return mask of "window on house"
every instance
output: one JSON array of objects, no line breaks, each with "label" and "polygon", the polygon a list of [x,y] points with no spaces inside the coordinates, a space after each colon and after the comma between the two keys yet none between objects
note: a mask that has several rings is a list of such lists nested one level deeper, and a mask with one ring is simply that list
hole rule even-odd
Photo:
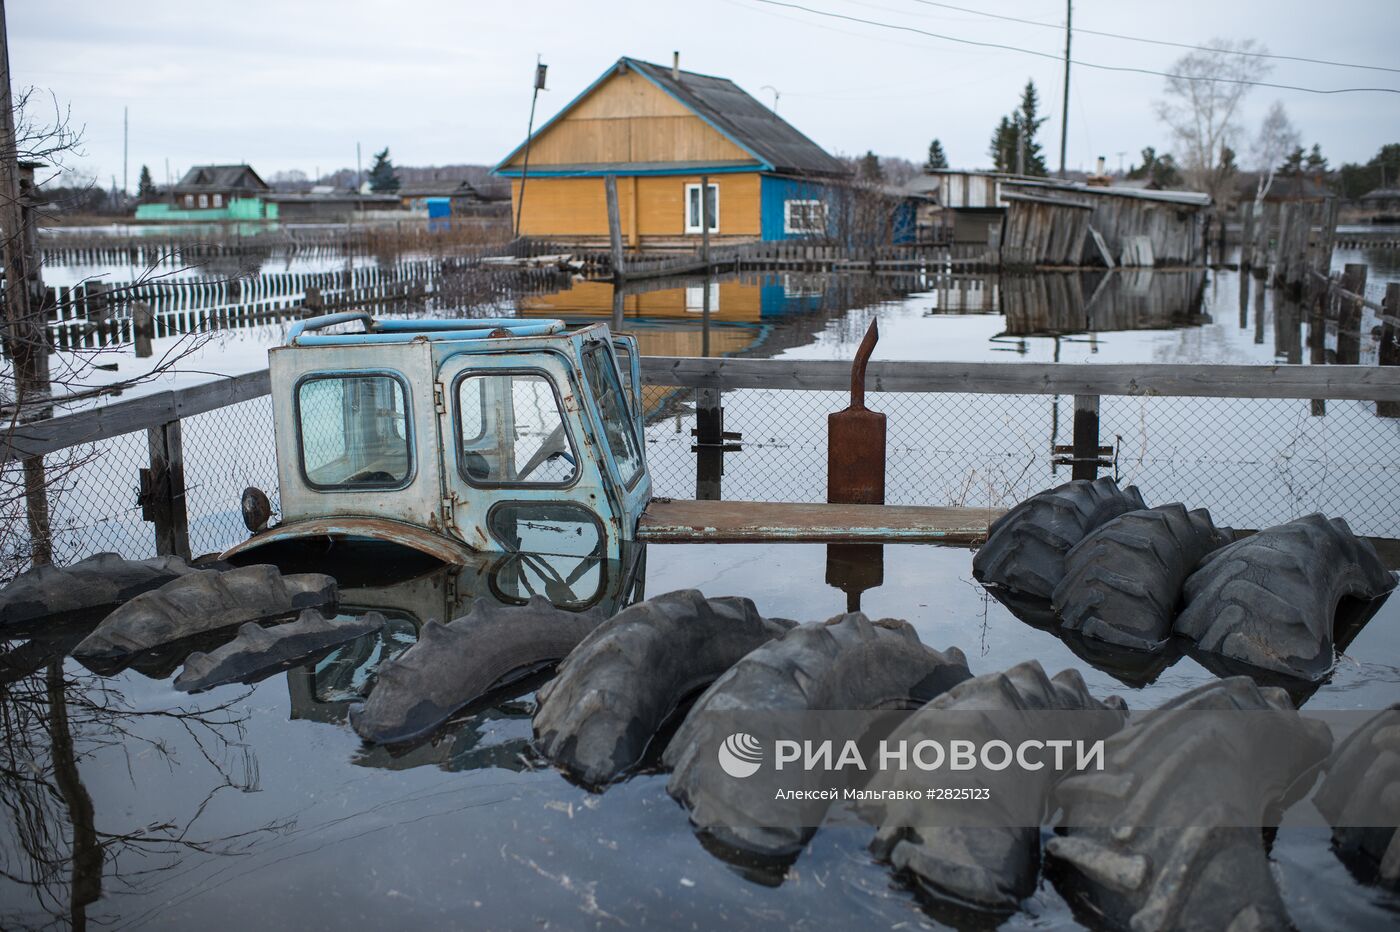
[{"label": "window on house", "polygon": [[198,208],[208,208],[208,196],[205,194],[199,194],[198,197]]},{"label": "window on house", "polygon": [[223,206],[223,195],[218,193],[212,195],[212,207],[218,208]]},{"label": "window on house", "polygon": [[[701,184],[687,184],[685,188],[686,200],[685,233],[702,233],[702,227],[700,191]],[[709,183],[706,187],[707,208],[709,219],[709,232],[714,233],[719,231],[718,185]]]},{"label": "window on house", "polygon": [[686,304],[685,309],[687,313],[703,313],[707,289],[709,293],[709,310],[713,313],[719,311],[719,290],[716,283],[708,283],[700,286],[686,286]]},{"label": "window on house", "polygon": [[184,206],[187,208],[193,208],[195,203],[194,195],[186,194],[184,197]]},{"label": "window on house", "polygon": [[814,199],[786,200],[784,206],[784,231],[788,234],[825,234],[827,230],[827,222],[826,205],[823,201]]}]

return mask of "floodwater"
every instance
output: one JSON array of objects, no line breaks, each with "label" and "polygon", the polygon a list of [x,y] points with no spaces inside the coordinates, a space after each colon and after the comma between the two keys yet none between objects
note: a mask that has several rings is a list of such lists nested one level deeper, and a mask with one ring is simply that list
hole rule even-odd
[{"label": "floodwater", "polygon": [[[376,665],[412,644],[423,621],[455,615],[472,596],[525,596],[507,583],[466,573],[452,598],[441,574],[370,586],[364,577],[342,578],[342,611],[384,610],[389,628],[251,686],[229,685],[192,698],[173,690],[171,661],[100,678],[63,656],[83,630],[11,643],[1,662],[0,800],[11,815],[0,836],[0,928],[30,928],[83,919],[109,926],[530,928],[966,926],[969,918],[927,908],[865,850],[872,832],[847,816],[821,831],[785,875],[730,864],[703,848],[657,774],[642,773],[597,795],[573,785],[535,757],[529,746],[534,685],[458,717],[427,741],[393,751],[365,746],[345,723],[346,708],[373,688]],[[875,358],[1012,361],[1238,363],[1376,361],[1367,317],[1354,347],[1251,287],[1242,306],[1236,272],[1159,272],[1018,279],[789,274],[725,277],[710,285],[711,315],[704,316],[705,282],[668,282],[624,300],[624,321],[649,354],[848,359],[872,318],[882,327]],[[1370,403],[1249,402],[1205,409],[1167,399],[1105,399],[1102,437],[1112,438],[1121,478],[1140,482],[1149,501],[1209,505],[1219,521],[1251,528],[1315,508],[1346,516],[1360,532],[1382,533],[1400,499],[1400,420],[1380,418]],[[892,544],[881,549],[880,584],[860,596],[869,615],[908,619],[928,645],[961,647],[977,675],[1035,658],[1050,672],[1077,668],[1097,696],[1116,693],[1141,710],[1215,677],[1191,654],[1118,655],[1019,619],[972,580],[968,549]],[[890,500],[1006,502],[1067,478],[1048,456],[1050,442],[1067,442],[1068,400],[1045,396],[869,396],[891,416]],[[651,545],[633,561],[581,576],[610,605],[686,587],[753,598],[761,612],[811,622],[843,612],[848,595],[829,584],[824,545]],[[726,392],[726,427],[743,433],[743,451],[728,455],[721,483],[725,496],[820,500],[824,490],[824,415],[846,404],[839,393]],[[276,475],[265,399],[187,421],[184,434],[195,551],[217,550],[239,538],[238,493],[248,483],[274,490]],[[1397,899],[1353,880],[1320,831],[1281,830],[1269,853],[1292,919],[1303,929],[1394,927]],[[114,442],[57,508],[70,522],[67,557],[109,547],[137,557],[150,549],[150,531],[130,502],[146,441],[138,436]],[[1347,645],[1329,682],[1294,694],[1308,709],[1377,709],[1400,700],[1400,600],[1390,599]],[[648,456],[659,494],[694,494],[693,399],[662,387],[648,392]],[[263,368],[289,322],[220,332],[145,391]],[[523,298],[506,312],[579,321],[612,319],[609,287],[580,282],[558,294]],[[1005,926],[1053,930],[1082,927],[1054,886],[1046,881]],[[119,349],[95,357],[118,362],[120,378],[146,363]]]},{"label": "floodwater", "polygon": [[[873,830],[840,813],[785,873],[729,863],[704,848],[658,774],[644,773],[596,794],[575,786],[536,758],[529,747],[534,686],[456,718],[425,742],[390,750],[364,745],[345,723],[346,708],[373,687],[375,665],[411,644],[423,619],[451,610],[439,574],[371,587],[343,579],[342,612],[381,610],[392,620],[387,629],[249,686],[229,685],[192,697],[173,691],[171,662],[102,679],[71,661],[8,677],[1,796],[12,818],[0,833],[0,927],[31,928],[80,914],[100,926],[226,929],[258,927],[609,928],[738,928],[965,927],[969,917],[928,909],[865,850]],[[881,585],[864,591],[861,607],[872,616],[908,618],[927,645],[961,647],[977,675],[1035,658],[1050,672],[1078,668],[1096,695],[1116,694],[1144,709],[1214,677],[1189,656],[1147,667],[1080,653],[1048,632],[1019,621],[971,579],[969,550],[925,545],[884,546]],[[584,575],[577,595],[618,601],[687,587],[751,597],[762,613],[816,621],[844,611],[847,594],[827,584],[824,545],[784,545],[652,545],[628,565]],[[1324,831],[1281,830],[1270,853],[1284,899],[1300,929],[1389,927],[1396,917],[1394,896],[1357,883],[1332,853]],[[1400,698],[1400,601],[1391,599],[1348,646],[1332,679],[1304,700],[1308,709],[1377,709]],[[1082,928],[1052,883],[1044,881],[1006,928]],[[485,577],[467,572],[453,606],[486,592]],[[500,598],[527,594],[506,584]]]},{"label": "floodwater", "polygon": [[[879,321],[881,337],[873,359],[1028,362],[1232,364],[1376,364],[1380,330],[1373,310],[1365,309],[1354,334],[1339,334],[1337,321],[1315,320],[1258,284],[1231,270],[1119,270],[1109,273],[947,277],[779,272],[643,283],[624,296],[621,326],[636,335],[644,355],[850,360],[870,321]],[[1217,521],[1237,527],[1259,528],[1314,511],[1346,516],[1358,533],[1400,538],[1400,418],[1381,417],[1371,401],[1343,401],[1106,397],[1101,402],[1100,442],[1109,448],[1107,473],[1139,486],[1153,504],[1176,500],[1211,509]],[[1002,508],[1069,477],[1051,449],[1069,443],[1074,399],[1070,396],[871,393],[868,402],[889,417],[887,500],[893,504],[951,504]],[[847,405],[844,393],[738,390],[724,393],[725,429],[742,434],[741,450],[724,454],[723,476],[706,484],[737,500],[820,501],[825,497],[826,415]],[[250,483],[276,495],[269,400],[261,399],[185,421],[184,442],[195,552],[220,551],[241,534],[237,496]],[[125,391],[123,398],[265,368],[267,349],[285,342],[289,319],[184,338],[158,337],[151,359],[136,359],[128,348],[59,355],[90,384],[128,379],[173,353],[188,350],[165,374]],[[133,505],[130,488],[146,457],[144,437],[129,434],[106,446],[103,458],[72,478],[78,493],[60,497],[56,508],[66,556],[103,548],[132,554],[150,546],[151,532]],[[694,392],[646,386],[647,454],[657,494],[682,498],[696,495]],[[383,316],[515,314],[570,322],[615,321],[612,288],[608,283],[576,281],[568,289],[467,310],[433,298],[424,306],[380,309]],[[1338,253],[1338,265],[1362,257]]]}]

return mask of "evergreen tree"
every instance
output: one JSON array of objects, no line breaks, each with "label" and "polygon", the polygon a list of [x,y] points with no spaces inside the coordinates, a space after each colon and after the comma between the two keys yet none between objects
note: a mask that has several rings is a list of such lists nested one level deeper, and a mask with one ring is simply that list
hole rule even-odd
[{"label": "evergreen tree", "polygon": [[924,168],[928,171],[943,169],[947,169],[949,165],[946,155],[939,139],[934,137],[929,147],[928,156]]},{"label": "evergreen tree", "polygon": [[860,180],[870,182],[878,182],[884,180],[884,173],[877,155],[869,149],[866,154],[860,158],[857,170],[857,175]]},{"label": "evergreen tree", "polygon": [[142,165],[139,176],[137,197],[140,201],[147,202],[151,201],[157,198],[159,192],[155,185],[149,169],[146,165]]},{"label": "evergreen tree", "polygon": [[1015,170],[1016,154],[1016,129],[1008,117],[1003,116],[993,134],[989,148],[989,153],[992,157],[994,170],[1002,172],[1011,172]]},{"label": "evergreen tree", "polygon": [[1023,91],[1019,107],[1010,115],[1002,118],[994,132],[989,150],[996,170],[1006,172],[1024,171],[1027,176],[1047,176],[1048,172],[1041,146],[1035,136],[1047,118],[1038,115],[1038,96],[1033,81],[1028,81]]},{"label": "evergreen tree", "polygon": [[1306,158],[1305,150],[1299,145],[1286,157],[1279,170],[1281,174],[1292,175],[1296,176],[1301,174],[1303,165]]},{"label": "evergreen tree", "polygon": [[1314,172],[1326,173],[1328,170],[1328,160],[1322,155],[1319,144],[1314,143],[1305,159],[1305,165],[1309,171]]},{"label": "evergreen tree", "polygon": [[390,159],[389,148],[387,147],[374,155],[374,161],[368,176],[370,190],[375,193],[394,193],[400,188],[400,182],[395,167]]}]

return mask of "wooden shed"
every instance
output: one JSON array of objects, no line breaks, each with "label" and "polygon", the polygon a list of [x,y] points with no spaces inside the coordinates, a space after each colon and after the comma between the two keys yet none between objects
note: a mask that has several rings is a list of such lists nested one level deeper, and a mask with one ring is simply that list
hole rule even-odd
[{"label": "wooden shed", "polygon": [[1211,203],[1209,196],[1198,192],[1149,190],[1095,186],[1037,179],[1002,182],[1002,197],[1008,207],[1002,235],[1003,264],[1014,266],[1059,265],[1156,265],[1187,266],[1201,264],[1205,259],[1204,211]]},{"label": "wooden shed", "polygon": [[512,214],[518,213],[521,235],[603,242],[609,232],[604,178],[616,177],[622,234],[630,247],[693,243],[702,235],[701,184],[707,178],[711,238],[723,241],[768,240],[826,236],[833,219],[831,183],[849,175],[844,165],[730,80],[623,57],[502,161],[495,170],[512,181]]}]

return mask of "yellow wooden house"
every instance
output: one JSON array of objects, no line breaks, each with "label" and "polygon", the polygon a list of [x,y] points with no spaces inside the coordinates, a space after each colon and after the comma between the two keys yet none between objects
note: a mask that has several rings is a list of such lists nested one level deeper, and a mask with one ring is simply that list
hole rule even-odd
[{"label": "yellow wooden house", "polygon": [[612,174],[617,180],[620,223],[625,242],[633,248],[698,239],[702,233],[701,184],[707,178],[711,237],[723,241],[776,240],[827,235],[831,221],[831,190],[849,174],[844,165],[730,80],[623,57],[495,167],[512,182],[512,217],[518,214],[520,235],[605,242],[609,234],[604,178]]}]

